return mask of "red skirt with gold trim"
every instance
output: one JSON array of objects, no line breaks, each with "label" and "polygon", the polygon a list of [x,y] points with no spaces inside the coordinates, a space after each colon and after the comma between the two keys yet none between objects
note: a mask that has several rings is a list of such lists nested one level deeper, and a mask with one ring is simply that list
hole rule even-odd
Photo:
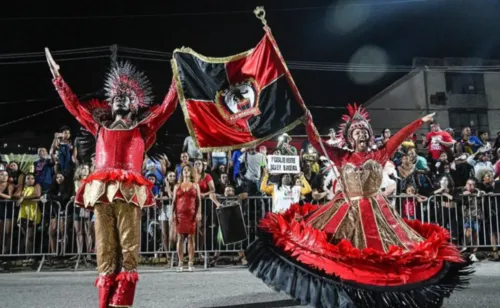
[{"label": "red skirt with gold trim", "polygon": [[320,208],[309,204],[293,206],[283,214],[268,213],[259,226],[259,238],[246,251],[250,271],[268,285],[276,290],[287,293],[302,303],[318,307],[400,307],[421,308],[441,307],[444,297],[449,297],[454,289],[465,287],[472,271],[470,262],[463,259],[459,251],[450,241],[449,231],[435,225],[401,219],[388,205],[384,197],[378,196],[345,202],[342,195]]}]

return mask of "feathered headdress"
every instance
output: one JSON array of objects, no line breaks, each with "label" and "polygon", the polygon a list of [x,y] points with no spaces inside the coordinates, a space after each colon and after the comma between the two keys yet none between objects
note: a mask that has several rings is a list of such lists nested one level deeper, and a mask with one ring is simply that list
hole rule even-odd
[{"label": "feathered headdress", "polygon": [[112,119],[110,103],[105,101],[101,101],[97,99],[91,99],[90,101],[84,102],[81,103],[84,108],[89,111],[93,118],[93,119],[99,123],[103,123]]},{"label": "feathered headdress", "polygon": [[153,97],[150,83],[144,73],[137,70],[130,62],[126,61],[127,62],[115,62],[107,76],[105,83],[106,99],[110,104],[115,96],[129,96],[131,103],[136,109],[140,107],[149,107],[153,102]]},{"label": "feathered headdress", "polygon": [[374,135],[370,124],[369,123],[369,115],[367,111],[359,105],[359,107],[355,102],[354,105],[349,104],[347,107],[348,113],[343,115],[342,118],[343,123],[339,127],[338,136],[342,141],[342,146],[346,145],[352,148],[354,144],[354,140],[352,137],[352,132],[356,129],[366,129],[370,134],[368,147],[371,148],[373,144],[373,139]]}]

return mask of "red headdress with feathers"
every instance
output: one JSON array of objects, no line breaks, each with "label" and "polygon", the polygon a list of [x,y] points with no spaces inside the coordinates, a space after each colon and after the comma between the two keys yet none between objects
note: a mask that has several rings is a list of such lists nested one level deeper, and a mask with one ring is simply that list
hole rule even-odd
[{"label": "red headdress with feathers", "polygon": [[91,100],[83,104],[86,109],[90,112],[95,120],[102,123],[112,118],[111,109],[112,100],[116,96],[128,96],[130,99],[130,109],[136,113],[142,108],[151,106],[153,102],[153,98],[150,83],[146,76],[135,68],[130,62],[114,62],[106,77],[105,83],[106,101],[100,101],[96,99]]},{"label": "red headdress with feathers", "polygon": [[99,123],[103,123],[111,119],[111,108],[108,102],[104,101],[101,101],[97,99],[92,99],[86,102],[82,102],[82,106],[90,112],[95,121]]},{"label": "red headdress with feathers", "polygon": [[366,129],[370,135],[368,147],[371,148],[373,144],[373,139],[374,135],[371,126],[368,121],[370,121],[368,112],[363,108],[355,103],[353,105],[349,104],[347,107],[348,113],[343,115],[342,118],[343,123],[339,127],[338,138],[342,139],[344,146],[347,142],[347,146],[351,148],[354,146],[354,140],[352,137],[352,132],[356,129]]}]

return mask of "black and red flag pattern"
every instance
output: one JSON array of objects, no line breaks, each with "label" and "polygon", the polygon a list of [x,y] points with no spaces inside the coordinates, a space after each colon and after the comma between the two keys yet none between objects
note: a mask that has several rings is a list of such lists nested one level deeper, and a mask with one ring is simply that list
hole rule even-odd
[{"label": "black and red flag pattern", "polygon": [[292,129],[300,123],[305,111],[303,102],[270,31],[266,29],[266,34],[255,48],[237,55],[220,58],[205,57],[188,48],[174,50],[172,62],[174,77],[177,83],[177,90],[188,129],[200,150],[206,152],[218,150],[223,151],[244,147],[252,146]]}]

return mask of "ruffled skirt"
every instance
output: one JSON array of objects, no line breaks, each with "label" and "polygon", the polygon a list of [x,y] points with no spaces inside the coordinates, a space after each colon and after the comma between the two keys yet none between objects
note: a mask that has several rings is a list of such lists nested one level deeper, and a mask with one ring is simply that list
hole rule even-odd
[{"label": "ruffled skirt", "polygon": [[[306,204],[304,206],[294,205],[286,212],[282,214],[269,213],[261,222],[259,228],[259,237],[247,250],[246,255],[250,271],[273,289],[286,293],[302,304],[322,308],[340,307],[345,308],[401,307],[416,308],[426,308],[441,307],[444,298],[450,296],[453,290],[465,287],[468,283],[468,276],[472,273],[471,264],[462,258],[457,248],[450,243],[450,236],[447,230],[435,225],[425,224],[418,221],[403,221],[404,226],[421,240],[412,242],[411,249],[394,245],[381,250],[372,248],[357,248],[347,239],[332,241],[332,234],[313,227],[309,218],[314,216],[318,208],[312,205]],[[307,217],[298,222],[295,217]]]},{"label": "ruffled skirt", "polygon": [[81,207],[92,209],[96,203],[106,204],[110,204],[116,199],[141,207],[150,207],[156,205],[155,199],[151,189],[152,184],[140,174],[130,171],[119,169],[111,169],[93,172],[84,182],[76,194],[75,200],[75,204]]}]

